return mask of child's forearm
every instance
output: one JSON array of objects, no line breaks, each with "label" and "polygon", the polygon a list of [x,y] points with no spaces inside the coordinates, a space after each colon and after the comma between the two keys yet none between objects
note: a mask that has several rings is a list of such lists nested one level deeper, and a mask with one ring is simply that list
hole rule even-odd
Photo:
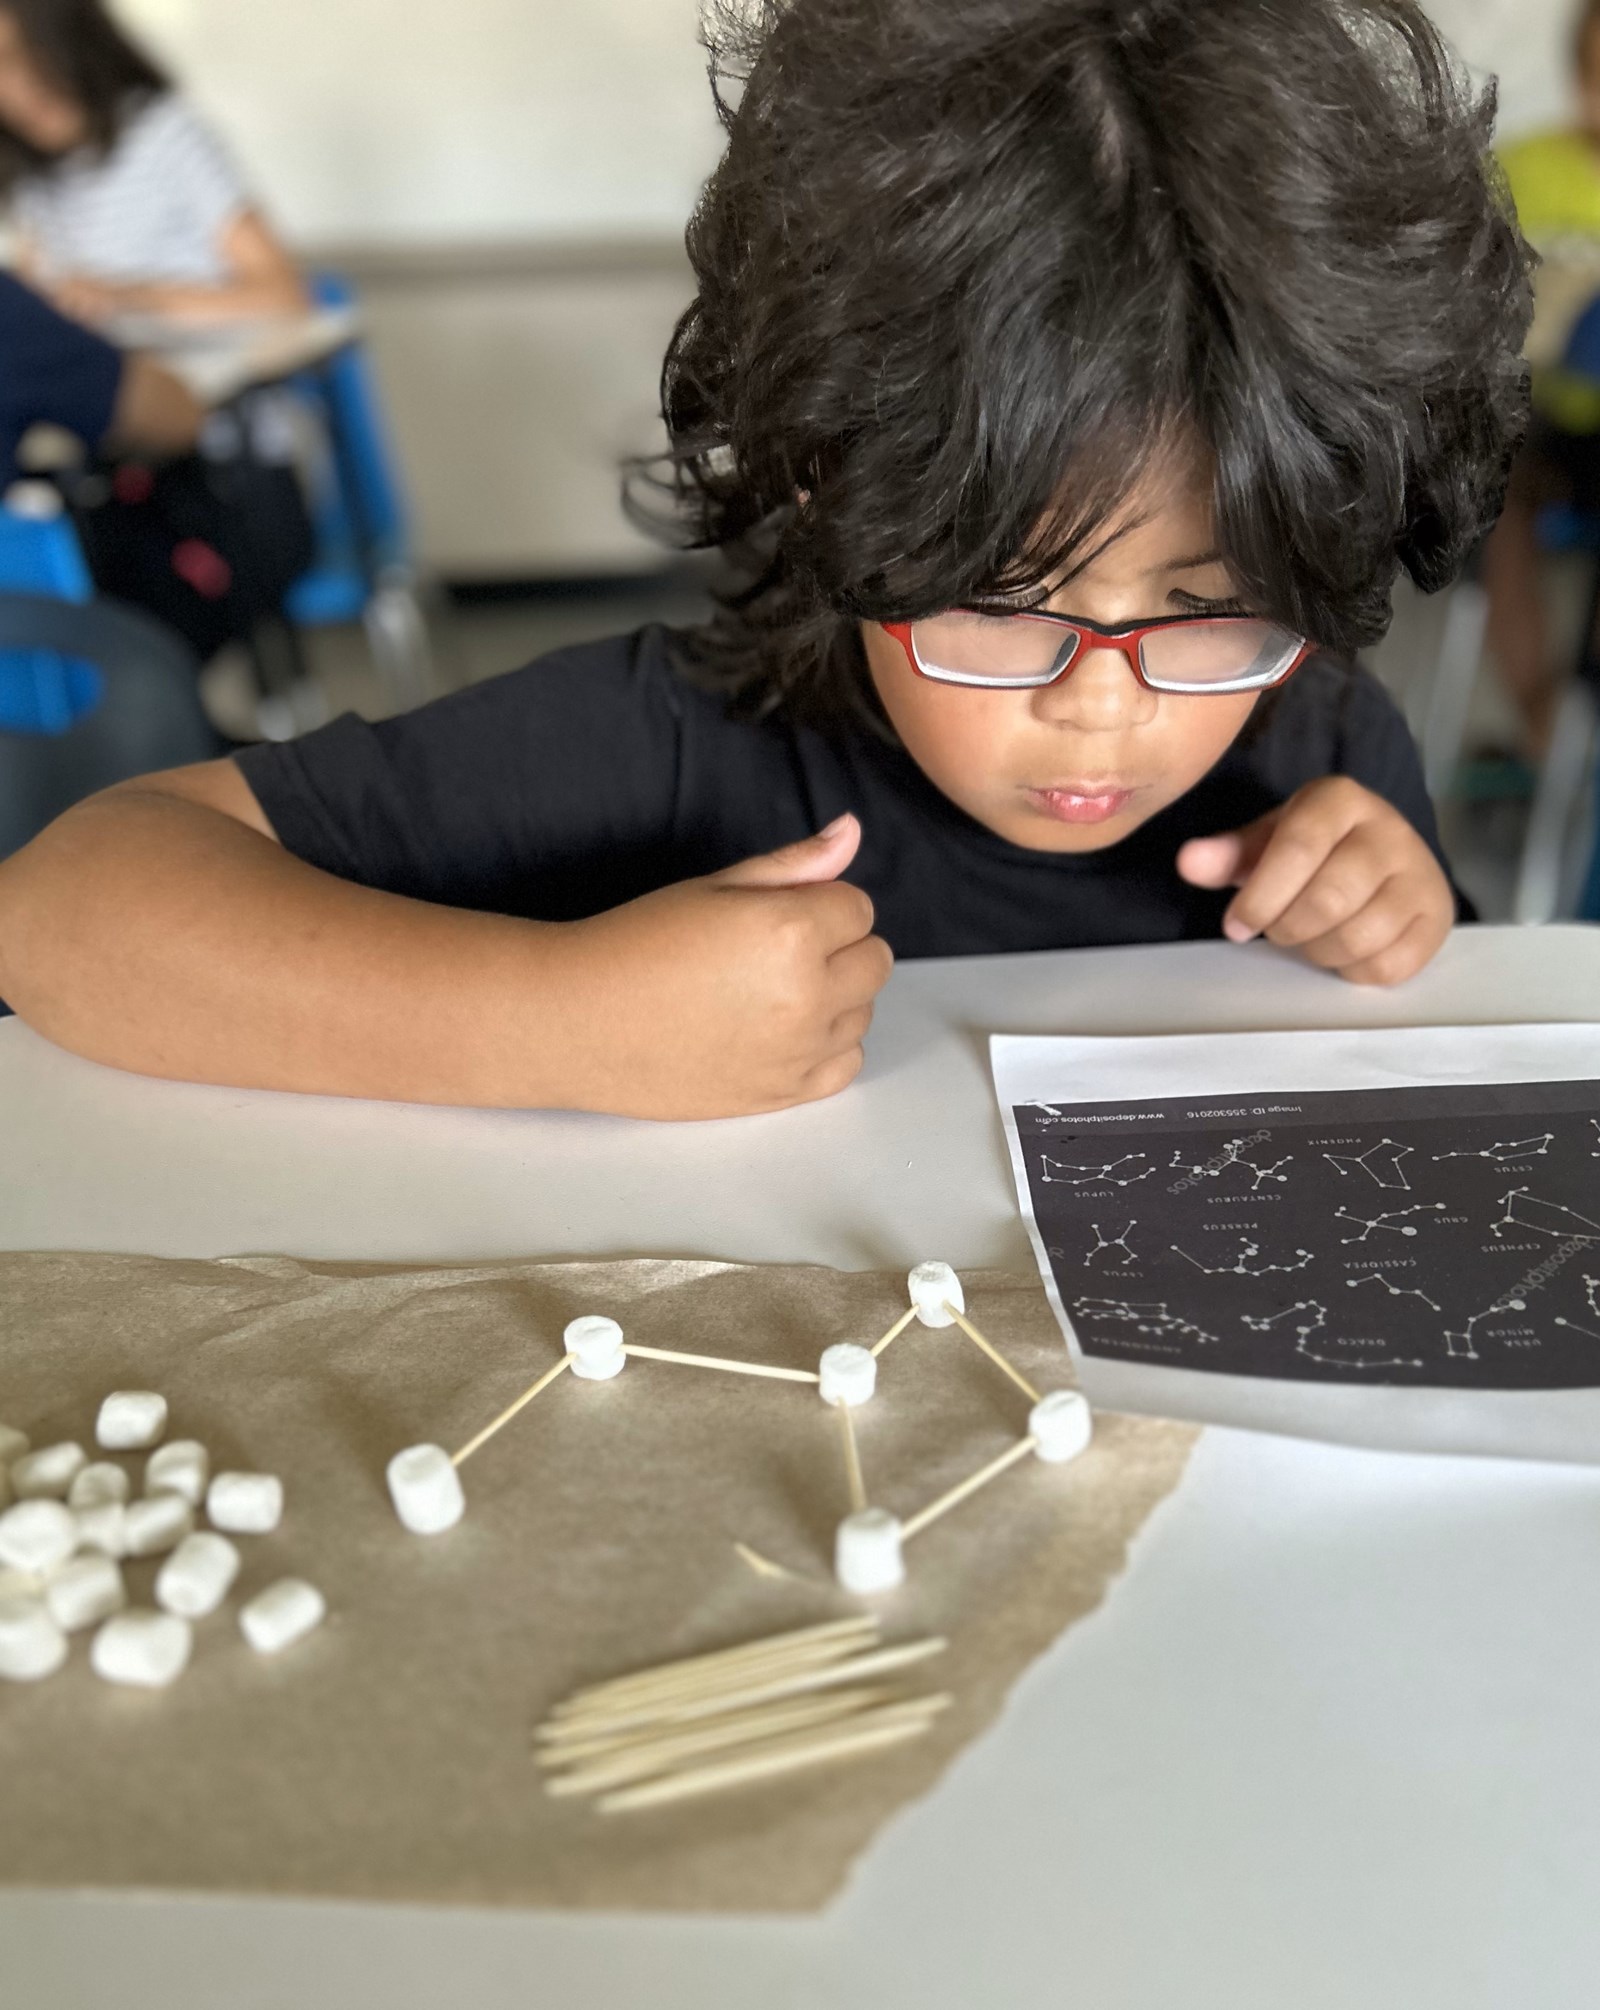
[{"label": "child's forearm", "polygon": [[0,996],[49,1039],[97,1061],[157,1076],[311,1092],[464,1105],[569,1106],[587,1101],[580,1056],[563,1048],[562,969],[567,929],[440,907],[348,884],[303,863],[263,834],[201,803],[133,784],[81,804],[0,867]]}]

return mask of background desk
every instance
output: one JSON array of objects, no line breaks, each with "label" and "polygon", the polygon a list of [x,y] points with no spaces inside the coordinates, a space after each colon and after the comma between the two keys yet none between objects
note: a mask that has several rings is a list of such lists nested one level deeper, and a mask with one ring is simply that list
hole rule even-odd
[{"label": "background desk", "polygon": [[[1600,1969],[1600,1748],[1593,1705],[1600,1662],[1600,1486],[1592,1472],[1360,1454],[1212,1430],[1106,1607],[1030,1671],[1003,1724],[879,1841],[841,1905],[812,1923],[484,1915],[270,1903],[0,1894],[6,1999],[33,2010],[322,2010],[322,2006],[762,2010],[1059,2010],[1592,2010]],[[1600,930],[1465,930],[1417,982],[1398,993],[1355,992],[1258,947],[1205,946],[906,966],[883,997],[865,1077],[841,1100],[773,1118],[689,1127],[313,1101],[146,1082],[72,1060],[13,1021],[0,1025],[0,1244],[202,1254],[255,1250],[370,1258],[673,1253],[870,1266],[917,1259],[1028,1267],[985,1064],[987,1031],[1123,1032],[1600,1017]]]},{"label": "background desk", "polygon": [[144,351],[181,379],[198,401],[209,408],[222,405],[247,390],[273,384],[322,365],[360,336],[360,319],[353,309],[320,308],[304,313],[199,328],[145,315],[124,317],[112,332],[124,348]]}]

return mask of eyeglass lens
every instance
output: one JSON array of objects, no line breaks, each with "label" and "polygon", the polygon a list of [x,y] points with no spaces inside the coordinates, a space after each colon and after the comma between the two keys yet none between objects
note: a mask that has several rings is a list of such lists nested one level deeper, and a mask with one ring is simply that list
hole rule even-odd
[{"label": "eyeglass lens", "polygon": [[[994,616],[956,610],[912,624],[912,639],[919,664],[928,674],[996,684],[1038,682],[1066,669],[1077,648],[1072,633],[1053,623],[1023,615]],[[1142,668],[1153,684],[1198,690],[1222,684],[1268,684],[1285,670],[1300,650],[1299,639],[1264,620],[1229,617],[1214,620],[1198,619],[1151,631],[1140,643]]]}]

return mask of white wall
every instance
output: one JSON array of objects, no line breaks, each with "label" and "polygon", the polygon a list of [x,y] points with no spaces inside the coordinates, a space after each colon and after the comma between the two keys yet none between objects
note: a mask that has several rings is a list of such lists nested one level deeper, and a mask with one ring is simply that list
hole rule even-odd
[{"label": "white wall", "polygon": [[300,242],[386,242],[679,234],[698,185],[717,155],[718,132],[696,34],[696,0],[191,0],[120,0],[120,12],[168,59],[233,140],[284,228]]},{"label": "white wall", "polygon": [[[697,0],[225,0],[119,0],[128,21],[160,48],[229,132],[288,231],[300,241],[385,242],[678,234],[700,180],[715,159],[718,137],[696,36]],[[1473,65],[1502,77],[1502,130],[1513,132],[1562,115],[1571,0],[1434,0],[1435,19]]]},{"label": "white wall", "polygon": [[[654,444],[655,379],[665,335],[690,289],[687,269],[662,258],[617,258],[597,272],[510,268],[491,275],[408,276],[405,248],[490,241],[675,240],[719,142],[695,31],[698,0],[118,0],[131,24],[155,43],[233,140],[272,211],[299,245],[365,246],[369,333],[410,478],[425,552],[440,569],[461,576],[551,575],[640,567],[653,555],[616,506],[618,456]],[[1502,74],[1503,129],[1513,131],[1563,114],[1569,0],[1434,0],[1438,22],[1474,66]]]},{"label": "white wall", "polygon": [[1434,0],[1427,10],[1470,65],[1481,72],[1496,74],[1500,84],[1500,131],[1511,136],[1543,124],[1558,122],[1570,115],[1568,74],[1571,25],[1576,13],[1576,0]]}]

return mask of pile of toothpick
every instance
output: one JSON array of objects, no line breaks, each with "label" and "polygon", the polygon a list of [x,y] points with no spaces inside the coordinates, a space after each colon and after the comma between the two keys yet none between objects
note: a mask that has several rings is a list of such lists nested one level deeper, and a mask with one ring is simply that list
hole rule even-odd
[{"label": "pile of toothpick", "polygon": [[831,1763],[851,1760],[923,1735],[952,1699],[948,1694],[914,1695],[885,1680],[943,1651],[946,1641],[934,1637],[885,1647],[873,1615],[825,1623],[627,1675],[579,1691],[555,1708],[535,1733],[535,1761],[546,1769],[546,1788],[552,1795],[591,1796],[603,1814],[649,1808]]}]

